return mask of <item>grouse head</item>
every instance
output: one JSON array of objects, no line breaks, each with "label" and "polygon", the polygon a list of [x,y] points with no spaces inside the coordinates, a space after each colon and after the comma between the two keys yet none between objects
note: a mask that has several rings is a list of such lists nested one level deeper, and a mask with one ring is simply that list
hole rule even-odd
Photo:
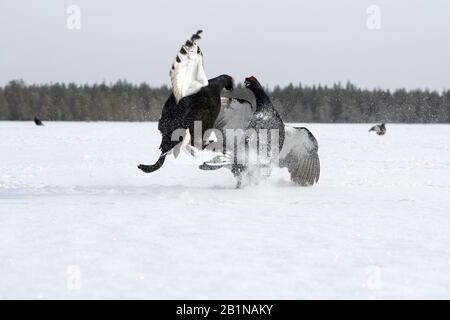
[{"label": "grouse head", "polygon": [[215,85],[217,85],[220,90],[220,91],[224,88],[229,91],[233,91],[234,87],[234,78],[226,74],[222,74],[216,78],[210,80],[210,84],[215,83]]},{"label": "grouse head", "polygon": [[234,87],[234,81],[233,77],[232,77],[228,75],[224,75],[225,81],[225,89],[229,91],[233,91]]},{"label": "grouse head", "polygon": [[250,76],[250,77],[245,78],[244,84],[246,88],[247,88],[253,91],[253,90],[257,89],[261,89],[262,87],[260,83],[258,81],[254,76]]},{"label": "grouse head", "polygon": [[264,89],[257,79],[253,76],[252,76],[245,78],[244,84],[246,88],[248,88],[254,95],[256,99],[256,111],[258,111],[261,107],[265,106],[269,106],[273,107],[270,99],[266,93]]}]

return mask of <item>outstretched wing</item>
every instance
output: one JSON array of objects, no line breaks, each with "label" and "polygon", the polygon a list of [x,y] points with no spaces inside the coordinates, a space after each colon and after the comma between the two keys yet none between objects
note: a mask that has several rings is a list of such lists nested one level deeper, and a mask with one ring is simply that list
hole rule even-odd
[{"label": "outstretched wing", "polygon": [[200,29],[183,45],[177,55],[170,71],[170,77],[172,85],[172,89],[177,103],[184,97],[194,94],[204,87],[208,85],[208,80],[205,74],[203,66],[203,55],[197,44],[198,40],[200,40],[202,31]]},{"label": "outstretched wing", "polygon": [[285,138],[283,147],[280,153],[280,166],[288,168],[292,181],[303,186],[309,186],[318,182],[320,174],[320,163],[318,155],[318,144],[315,138],[308,129],[301,127],[295,127],[285,126]]},{"label": "outstretched wing", "polygon": [[246,129],[251,118],[254,112],[254,109],[252,105],[249,101],[242,99],[233,98],[229,98],[221,97],[221,109],[217,118],[214,125],[215,128],[223,132],[227,129]]},{"label": "outstretched wing", "polygon": [[[227,98],[221,97],[221,109],[217,118],[214,125],[214,128],[219,130],[222,132],[223,146],[223,152],[228,153],[232,151],[227,149],[231,147],[227,143],[228,130],[232,130],[231,135],[232,133],[234,137],[235,130],[245,130],[248,126],[254,112],[254,109],[252,105],[249,101],[243,99],[233,98]],[[233,148],[238,148],[235,144]],[[240,144],[238,141],[238,145]]]},{"label": "outstretched wing", "polygon": [[219,155],[210,160],[203,163],[203,164],[198,167],[203,170],[216,170],[222,168],[227,168],[231,169],[232,161],[232,155],[230,154],[231,150],[227,150],[227,143],[226,139],[227,135],[227,130],[239,130],[237,129],[245,130],[254,112],[252,104],[248,101],[243,99],[221,97],[221,108],[218,116],[214,124],[214,129],[219,130],[222,134],[223,147],[222,151],[224,155]]}]

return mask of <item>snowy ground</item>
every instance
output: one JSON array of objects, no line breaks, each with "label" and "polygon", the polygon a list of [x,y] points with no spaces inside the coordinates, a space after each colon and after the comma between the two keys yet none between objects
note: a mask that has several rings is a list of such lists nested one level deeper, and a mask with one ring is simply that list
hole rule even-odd
[{"label": "snowy ground", "polygon": [[236,191],[233,178],[228,171],[204,172],[197,169],[197,164],[185,158],[168,161],[160,171],[147,175],[137,169],[136,164],[156,161],[159,138],[154,123],[46,123],[46,127],[37,127],[31,122],[0,122],[0,298],[353,298],[450,298],[450,125],[389,125],[387,135],[382,137],[366,132],[371,125],[308,125],[319,142],[322,172],[319,184],[311,188],[301,188],[290,184],[287,172],[277,170],[268,182]]}]

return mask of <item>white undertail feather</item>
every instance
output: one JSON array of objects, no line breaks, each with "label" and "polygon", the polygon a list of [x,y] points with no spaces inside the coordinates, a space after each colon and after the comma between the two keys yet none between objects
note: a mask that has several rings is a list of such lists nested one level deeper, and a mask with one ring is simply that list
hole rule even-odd
[{"label": "white undertail feather", "polygon": [[181,48],[177,55],[170,71],[170,76],[173,92],[177,103],[184,97],[197,93],[202,88],[208,85],[208,80],[204,71],[203,64],[203,56],[201,51],[197,44],[198,40],[200,40],[202,31],[200,30],[192,36]]}]

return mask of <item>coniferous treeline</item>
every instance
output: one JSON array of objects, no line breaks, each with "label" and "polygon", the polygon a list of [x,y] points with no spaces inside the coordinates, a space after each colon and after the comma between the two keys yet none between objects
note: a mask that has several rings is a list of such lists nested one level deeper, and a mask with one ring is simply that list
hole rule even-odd
[{"label": "coniferous treeline", "polygon": [[[122,80],[112,84],[79,85],[73,84],[27,85],[21,80],[9,82],[6,86],[0,88],[0,120],[32,120],[36,114],[44,120],[73,121],[158,121],[163,104],[170,94],[170,90],[167,86],[151,87],[147,84],[135,85]],[[283,88],[277,86],[268,92],[286,122],[399,122],[408,123],[450,123],[450,90],[440,92],[425,90],[413,90],[409,91],[402,89],[393,91],[376,89],[372,90],[361,89],[348,82],[345,86],[336,84],[331,87],[323,86],[299,86],[290,85]],[[240,84],[231,95],[252,100],[252,94]]]}]

